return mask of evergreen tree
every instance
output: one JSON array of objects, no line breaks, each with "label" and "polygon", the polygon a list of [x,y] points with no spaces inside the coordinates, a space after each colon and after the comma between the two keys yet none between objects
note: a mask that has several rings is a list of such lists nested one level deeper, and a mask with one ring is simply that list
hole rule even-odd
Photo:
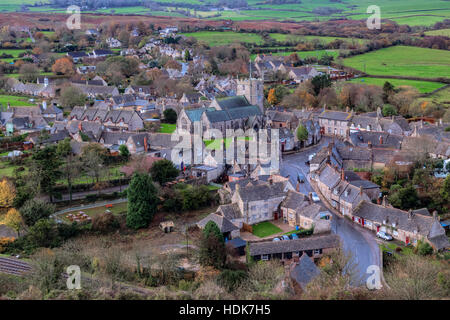
[{"label": "evergreen tree", "polygon": [[216,268],[221,268],[224,266],[226,259],[226,252],[224,240],[223,236],[220,230],[215,222],[209,221],[206,225],[203,231],[201,243],[200,247],[199,260],[201,265],[206,266],[212,266]]},{"label": "evergreen tree", "polygon": [[137,229],[147,227],[151,221],[155,213],[158,199],[157,196],[157,190],[152,181],[149,175],[142,173],[135,173],[132,178],[129,186],[127,190],[128,200],[128,206],[126,223],[129,228]]}]

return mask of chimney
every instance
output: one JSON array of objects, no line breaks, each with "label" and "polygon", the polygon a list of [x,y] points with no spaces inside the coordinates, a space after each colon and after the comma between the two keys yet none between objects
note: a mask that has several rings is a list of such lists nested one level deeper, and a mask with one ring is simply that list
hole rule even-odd
[{"label": "chimney", "polygon": [[341,180],[344,181],[345,181],[345,173],[344,169],[341,169]]},{"label": "chimney", "polygon": [[359,191],[361,197],[363,194],[363,188],[364,187],[360,186],[360,193]]},{"label": "chimney", "polygon": [[297,182],[296,189],[297,192],[299,192],[300,184],[301,183]]},{"label": "chimney", "polygon": [[440,221],[440,217],[438,215],[436,210],[434,211],[433,212],[433,216],[434,220]]},{"label": "chimney", "polygon": [[383,138],[380,134],[379,141],[380,145],[384,144],[383,143]]},{"label": "chimney", "polygon": [[82,131],[82,121],[80,121],[78,127],[79,131]]},{"label": "chimney", "polygon": [[370,141],[368,141],[368,148],[371,149],[372,149],[372,142]]},{"label": "chimney", "polygon": [[148,147],[147,136],[144,136],[144,148],[145,152],[148,152]]},{"label": "chimney", "polygon": [[386,197],[387,199],[386,195],[384,195],[382,201],[382,205],[383,207],[387,207],[387,202]]},{"label": "chimney", "polygon": [[240,188],[240,187],[239,183],[236,183],[236,188],[235,186],[236,192],[239,192]]}]

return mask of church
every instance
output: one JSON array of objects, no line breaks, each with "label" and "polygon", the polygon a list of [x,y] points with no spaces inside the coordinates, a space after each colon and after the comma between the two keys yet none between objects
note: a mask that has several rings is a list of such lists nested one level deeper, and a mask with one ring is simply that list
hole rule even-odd
[{"label": "church", "polygon": [[240,129],[244,130],[251,129],[258,130],[265,127],[265,122],[263,102],[264,98],[262,80],[249,78],[251,79],[238,80],[237,95],[223,98],[215,98],[208,107],[193,109],[183,109],[178,116],[177,125],[177,129],[194,133],[194,122],[200,122],[203,133],[211,129],[217,129],[221,131],[224,137],[227,129],[231,129],[236,130]]}]

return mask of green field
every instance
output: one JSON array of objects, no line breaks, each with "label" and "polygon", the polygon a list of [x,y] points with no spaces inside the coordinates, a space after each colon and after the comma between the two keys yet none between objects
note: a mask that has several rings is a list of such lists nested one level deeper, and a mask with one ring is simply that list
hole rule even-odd
[{"label": "green field", "polygon": [[[117,7],[85,11],[91,13],[139,14],[145,15],[174,16],[184,17],[173,10],[177,8],[190,11],[191,16],[196,15],[200,18],[215,20],[230,19],[236,21],[251,20],[302,21],[320,21],[343,18],[357,20],[366,20],[370,15],[366,10],[371,5],[376,5],[380,7],[382,18],[392,20],[400,24],[408,24],[412,26],[421,25],[429,26],[445,19],[450,19],[450,2],[442,0],[379,0],[375,2],[371,0],[347,0],[332,2],[328,0],[303,0],[299,3],[277,4],[267,4],[263,1],[257,0],[247,0],[248,5],[251,10],[235,10],[209,11],[202,9],[195,10],[183,8],[176,5],[184,3],[203,5],[207,2],[200,0],[159,0],[158,3],[166,6],[162,8],[170,11],[153,11],[143,6]],[[18,1],[0,0],[0,11],[7,12],[20,10],[22,4],[31,5],[42,1],[36,0],[24,0]],[[65,12],[65,8],[46,5],[29,7],[27,9],[33,12]],[[313,11],[325,7],[341,10],[331,13],[320,13]],[[217,14],[221,16],[212,17]],[[44,0],[44,4],[49,2]]]},{"label": "green field", "polygon": [[434,30],[425,32],[426,35],[435,36],[443,36],[450,37],[450,29],[442,29],[438,30]]},{"label": "green field", "polygon": [[407,80],[399,79],[375,78],[362,77],[362,78],[353,79],[348,82],[367,84],[367,85],[372,85],[383,86],[386,81],[390,82],[392,84],[396,87],[403,86],[409,86],[417,88],[420,93],[428,93],[433,91],[444,86],[444,83],[440,83],[424,81]]},{"label": "green field", "polygon": [[0,104],[6,107],[9,102],[12,107],[20,106],[34,106],[35,104],[29,102],[27,97],[14,96],[10,95],[0,95]]},{"label": "green field", "polygon": [[450,107],[450,88],[446,88],[444,89],[439,91],[433,94],[428,97],[418,99],[421,101],[430,101],[436,104],[445,106]]},{"label": "green field", "polygon": [[187,37],[195,37],[198,41],[202,41],[206,43],[210,46],[221,46],[226,45],[237,42],[261,44],[263,43],[263,39],[259,34],[245,33],[228,32],[206,31],[201,32],[187,33],[183,33],[181,34]]},{"label": "green field", "polygon": [[441,77],[450,78],[450,51],[404,46],[395,46],[344,59],[342,64],[367,73],[371,75],[377,75],[381,76],[386,75],[403,76],[407,76],[423,78],[434,78]]},{"label": "green field", "polygon": [[172,124],[162,123],[159,132],[162,133],[173,133],[176,129],[176,124]]},{"label": "green field", "polygon": [[20,53],[26,52],[28,50],[18,49],[0,49],[0,55],[3,54],[13,55],[13,58],[6,58],[0,59],[0,61],[7,62],[7,63],[14,62],[14,60],[18,59]]}]

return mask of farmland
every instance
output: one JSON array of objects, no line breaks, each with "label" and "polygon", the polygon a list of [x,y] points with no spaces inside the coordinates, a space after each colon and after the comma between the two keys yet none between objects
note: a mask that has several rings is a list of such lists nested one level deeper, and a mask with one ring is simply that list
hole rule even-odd
[{"label": "farmland", "polygon": [[371,85],[383,86],[386,81],[390,82],[390,83],[396,87],[401,86],[408,86],[415,87],[421,93],[428,93],[433,91],[445,85],[445,84],[441,83],[424,81],[407,80],[399,79],[375,78],[362,77],[364,78],[359,78],[350,80],[350,82]]},{"label": "farmland", "polygon": [[371,75],[376,75],[381,76],[385,75],[400,76],[405,76],[423,78],[436,78],[441,77],[450,78],[450,51],[438,50],[424,48],[401,46],[395,46],[344,59],[342,63],[346,66],[351,67]]},{"label": "farmland", "polygon": [[[450,5],[449,1],[433,0],[426,1],[418,0],[380,0],[375,3],[368,0],[351,0],[331,2],[327,0],[304,0],[298,3],[276,4],[270,4],[257,0],[248,0],[247,2],[250,10],[211,10],[211,6],[205,6],[206,2],[198,0],[162,0],[158,2],[165,11],[154,11],[143,6],[111,7],[83,11],[87,13],[118,14],[124,15],[128,14],[168,16],[183,17],[181,13],[173,11],[177,9],[188,10],[191,15],[202,19],[217,20],[230,19],[236,21],[254,20],[293,21],[321,21],[342,18],[358,20],[368,18],[367,9],[370,5],[375,4],[380,7],[383,19],[389,19],[401,24],[407,24],[411,26],[420,25],[430,26],[437,22],[450,18]],[[22,4],[31,5],[41,2],[36,0],[24,0],[16,3],[6,0],[0,0],[0,11],[11,12],[20,10]],[[51,6],[44,0],[42,6],[30,6],[26,8],[32,12],[65,12],[65,8]],[[183,8],[182,4],[204,6],[196,10]],[[318,9],[332,8],[335,12],[322,12]]]},{"label": "farmland", "polygon": [[435,36],[443,36],[450,37],[450,29],[443,29],[439,30],[434,30],[425,32],[426,35]]}]

